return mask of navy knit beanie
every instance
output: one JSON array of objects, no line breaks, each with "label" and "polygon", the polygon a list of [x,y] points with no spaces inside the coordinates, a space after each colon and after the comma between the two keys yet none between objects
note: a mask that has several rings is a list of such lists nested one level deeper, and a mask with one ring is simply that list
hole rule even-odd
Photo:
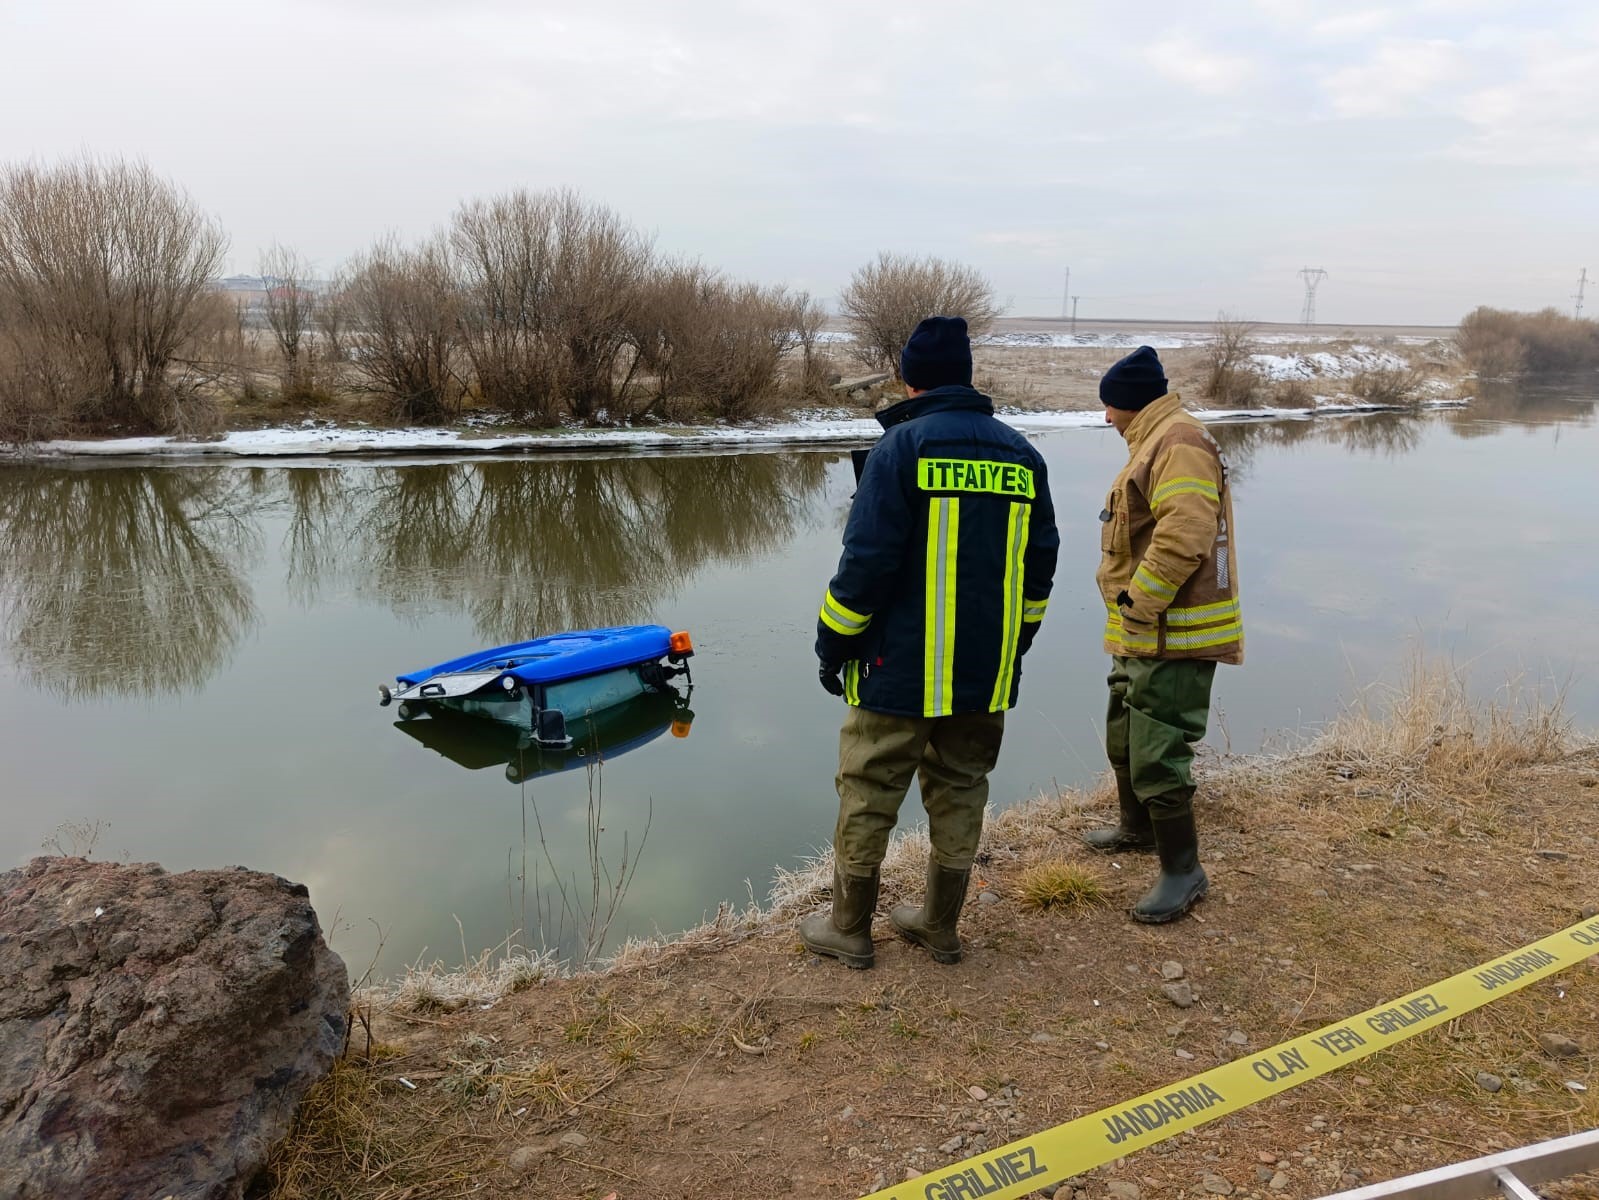
[{"label": "navy knit beanie", "polygon": [[967,323],[965,318],[934,316],[921,321],[902,349],[900,360],[900,375],[904,383],[917,390],[925,390],[949,384],[971,385],[973,366]]},{"label": "navy knit beanie", "polygon": [[1155,350],[1145,345],[1116,362],[1101,379],[1099,393],[1104,406],[1137,412],[1167,394],[1169,385]]}]

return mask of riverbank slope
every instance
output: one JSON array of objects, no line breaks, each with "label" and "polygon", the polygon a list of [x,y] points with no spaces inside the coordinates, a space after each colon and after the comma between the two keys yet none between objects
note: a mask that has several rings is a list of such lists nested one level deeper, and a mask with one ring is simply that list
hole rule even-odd
[{"label": "riverbank slope", "polygon": [[[528,1197],[855,1197],[1312,1030],[1523,945],[1592,913],[1599,894],[1593,803],[1599,796],[1599,752],[1538,703],[1477,708],[1452,675],[1422,668],[1376,712],[1353,709],[1315,740],[1279,757],[1208,762],[1199,804],[1211,895],[1192,918],[1166,929],[1135,926],[1123,914],[1152,875],[1147,857],[1090,857],[1078,837],[1111,809],[1109,793],[1050,795],[1006,811],[990,822],[963,929],[969,951],[961,965],[941,968],[878,925],[878,967],[854,973],[801,952],[792,918],[815,904],[828,866],[781,883],[773,912],[731,914],[669,945],[632,949],[610,972],[550,980],[464,1004],[416,982],[366,1010],[348,1058],[317,1091],[275,1162],[273,1197],[524,1196]],[[1361,1062],[1074,1180],[1060,1195],[1306,1197],[1596,1125],[1599,973],[1592,960]],[[1076,866],[1096,880],[1104,903],[1079,909],[1032,909],[1024,901],[1032,869]],[[890,856],[880,911],[918,890],[923,844],[909,837]],[[1594,1195],[1579,1182],[1549,1194]]]}]

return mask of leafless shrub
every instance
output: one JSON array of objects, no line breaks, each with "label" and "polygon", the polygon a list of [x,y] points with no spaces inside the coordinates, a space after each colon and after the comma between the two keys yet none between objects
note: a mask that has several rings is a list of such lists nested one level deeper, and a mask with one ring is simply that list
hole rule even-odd
[{"label": "leafless shrub", "polygon": [[1483,306],[1475,310],[1462,320],[1455,335],[1455,346],[1467,364],[1482,377],[1548,374],[1599,366],[1599,322],[1569,317],[1550,307],[1535,313],[1512,312]]},{"label": "leafless shrub", "polygon": [[1310,408],[1315,402],[1315,392],[1306,380],[1296,378],[1273,381],[1270,390],[1270,397],[1272,405],[1282,408]]},{"label": "leafless shrub", "polygon": [[463,386],[460,370],[459,302],[451,272],[448,246],[438,238],[408,249],[389,237],[352,262],[343,293],[351,321],[350,343],[354,370],[370,388],[391,403],[397,419],[423,423],[442,423],[459,409]]},{"label": "leafless shrub", "polygon": [[261,258],[261,275],[266,285],[265,318],[281,359],[280,397],[289,403],[319,398],[315,329],[320,297],[310,287],[311,270],[308,263],[294,250],[275,244]]},{"label": "leafless shrub", "polygon": [[179,365],[186,379],[195,391],[214,395],[223,394],[252,400],[258,398],[259,386],[256,381],[259,353],[257,341],[246,325],[244,303],[236,297],[213,290],[201,298],[193,334],[180,352]]},{"label": "leafless shrub", "polygon": [[800,362],[796,384],[797,393],[805,399],[824,399],[829,397],[830,376],[833,372],[831,359],[819,351],[819,337],[828,315],[825,305],[804,291],[792,296],[792,323],[795,333]]},{"label": "leafless shrub", "polygon": [[1206,371],[1202,394],[1224,406],[1245,407],[1255,400],[1262,383],[1261,375],[1250,366],[1250,356],[1253,352],[1254,324],[1222,312],[1214,323],[1214,337],[1206,348],[1204,363]]},{"label": "leafless shrub", "polygon": [[1414,406],[1424,398],[1425,373],[1415,368],[1379,368],[1359,372],[1350,380],[1349,391],[1361,401],[1388,406]]},{"label": "leafless shrub", "polygon": [[69,430],[71,415],[80,397],[92,386],[92,374],[83,356],[64,354],[31,329],[17,328],[0,330],[0,443],[23,445],[60,436]]},{"label": "leafless shrub", "polygon": [[464,345],[482,401],[521,420],[554,426],[563,414],[562,383],[550,295],[555,254],[554,203],[550,197],[520,190],[489,200],[474,200],[459,208],[452,221],[451,237],[462,294],[460,315]]},{"label": "leafless shrub", "polygon": [[169,428],[189,397],[173,385],[168,372],[180,348],[194,334],[202,298],[221,263],[227,240],[219,227],[180,191],[141,163],[83,158],[53,167],[14,165],[0,169],[0,339],[6,343],[0,375],[0,421],[21,430],[46,417],[64,426]]},{"label": "leafless shrub", "polygon": [[550,266],[548,320],[551,337],[561,348],[561,389],[575,418],[587,422],[615,418],[620,360],[630,343],[630,328],[639,305],[651,256],[650,243],[609,208],[586,202],[574,192],[561,191],[552,197],[554,254]]},{"label": "leafless shrub", "polygon": [[[761,415],[777,401],[779,377],[784,357],[797,348],[803,356],[806,337],[814,345],[818,325],[809,296],[777,287],[735,283],[697,262],[667,263],[652,275],[633,325],[632,340],[637,352],[638,376],[649,396],[647,410],[666,415],[692,410],[738,421]],[[816,322],[807,334],[804,322]]]},{"label": "leafless shrub", "polygon": [[626,386],[617,384],[644,294],[651,256],[648,241],[612,211],[569,191],[536,193],[520,190],[491,199],[468,202],[453,217],[451,232],[461,287],[464,342],[484,401],[524,419],[554,425],[566,411],[584,421],[626,419]]},{"label": "leafless shrub", "polygon": [[979,272],[968,266],[933,257],[918,258],[882,252],[875,261],[858,269],[840,294],[839,307],[854,338],[850,353],[869,369],[891,371],[898,377],[900,351],[920,320],[932,315],[963,316],[974,339],[988,331],[1001,310],[991,285]]},{"label": "leafless shrub", "polygon": [[343,293],[343,281],[334,280],[326,293],[319,296],[313,312],[313,319],[316,331],[321,340],[323,360],[332,365],[328,373],[332,381],[336,382],[339,366],[347,357],[346,335],[348,331],[347,312],[348,302]]}]

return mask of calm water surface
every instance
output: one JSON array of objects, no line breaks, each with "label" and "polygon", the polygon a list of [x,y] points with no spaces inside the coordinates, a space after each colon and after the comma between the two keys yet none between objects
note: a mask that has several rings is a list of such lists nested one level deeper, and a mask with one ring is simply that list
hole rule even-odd
[{"label": "calm water surface", "polygon": [[[817,687],[811,645],[817,600],[834,566],[852,485],[847,455],[822,453],[386,465],[0,468],[0,737],[8,784],[0,795],[0,867],[22,863],[46,843],[81,849],[97,822],[96,857],[159,861],[171,869],[242,863],[303,881],[351,967],[392,973],[420,956],[456,961],[508,937],[580,953],[623,877],[629,884],[605,940],[680,929],[769,885],[774,864],[794,865],[830,836],[839,704]],[[1310,731],[1364,683],[1391,677],[1415,641],[1467,664],[1484,695],[1515,672],[1569,683],[1569,705],[1580,725],[1599,726],[1596,532],[1599,460],[1593,385],[1493,394],[1465,414],[1215,427],[1234,461],[1249,664],[1218,673],[1213,745],[1249,752],[1284,731]],[[593,754],[541,755],[492,730],[401,728],[375,701],[378,681],[470,649],[559,629],[648,620],[692,631],[699,651],[687,704],[647,706],[597,733],[605,766],[592,774]],[[1066,432],[1042,438],[1064,535],[1055,598],[1026,670],[993,791],[1000,803],[1097,776],[1105,658],[1100,654],[1096,514],[1125,449],[1111,433]]]}]

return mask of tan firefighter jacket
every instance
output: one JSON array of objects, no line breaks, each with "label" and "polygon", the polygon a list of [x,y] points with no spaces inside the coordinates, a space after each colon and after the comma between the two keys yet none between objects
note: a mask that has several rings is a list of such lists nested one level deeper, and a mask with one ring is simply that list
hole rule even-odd
[{"label": "tan firefighter jacket", "polygon": [[[1174,391],[1143,409],[1125,432],[1130,457],[1110,491],[1101,514],[1102,559],[1096,578],[1108,611],[1104,647],[1111,655],[1242,663],[1243,633],[1238,594],[1237,556],[1230,485],[1220,448],[1202,424],[1182,408]],[[1123,591],[1132,605],[1117,604]]]}]

